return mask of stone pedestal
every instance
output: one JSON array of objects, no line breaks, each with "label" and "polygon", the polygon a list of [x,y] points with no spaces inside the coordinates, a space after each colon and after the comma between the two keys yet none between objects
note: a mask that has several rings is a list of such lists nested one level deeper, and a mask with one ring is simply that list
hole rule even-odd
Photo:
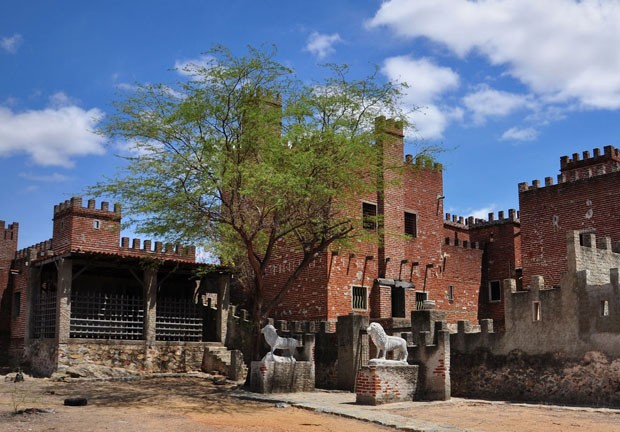
[{"label": "stone pedestal", "polygon": [[361,368],[357,375],[356,384],[356,403],[366,405],[377,405],[387,403],[407,401],[413,401],[418,382],[418,365],[370,365]]},{"label": "stone pedestal", "polygon": [[314,391],[315,387],[315,366],[313,362],[300,361],[294,362],[254,361],[251,364],[250,390],[257,393],[288,393]]}]

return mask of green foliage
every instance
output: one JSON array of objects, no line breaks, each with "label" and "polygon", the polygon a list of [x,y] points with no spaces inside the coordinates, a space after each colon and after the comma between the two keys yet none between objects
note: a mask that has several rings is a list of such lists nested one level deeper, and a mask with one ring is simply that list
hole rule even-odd
[{"label": "green foliage", "polygon": [[298,80],[293,71],[275,60],[275,51],[249,48],[247,56],[237,57],[224,47],[216,47],[208,53],[209,65],[189,65],[184,71],[190,78],[175,85],[147,84],[139,86],[134,93],[116,103],[116,113],[109,118],[100,131],[108,137],[132,145],[133,151],[121,173],[94,186],[90,191],[98,195],[112,196],[124,204],[124,215],[139,231],[173,242],[190,242],[203,244],[226,264],[245,270],[248,290],[258,305],[255,312],[264,317],[281,296],[262,306],[264,272],[280,239],[302,251],[304,258],[290,279],[280,288],[283,295],[299,273],[315,256],[335,242],[345,242],[355,235],[355,224],[346,208],[350,198],[374,190],[375,143],[374,122],[378,115],[401,117],[398,106],[400,88],[390,83],[379,83],[376,74],[362,80],[350,80],[345,66],[326,65],[331,75],[322,82],[309,85]]}]

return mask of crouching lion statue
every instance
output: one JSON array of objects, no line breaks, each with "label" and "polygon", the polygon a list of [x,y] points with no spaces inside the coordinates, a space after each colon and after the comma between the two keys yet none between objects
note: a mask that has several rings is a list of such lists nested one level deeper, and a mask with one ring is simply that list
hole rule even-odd
[{"label": "crouching lion statue", "polygon": [[394,336],[387,335],[382,326],[377,323],[371,323],[367,329],[367,331],[378,350],[377,357],[373,360],[389,362],[386,358],[386,354],[391,351],[394,351],[394,361],[400,363],[405,363],[406,365],[408,355],[407,344],[403,338]]}]

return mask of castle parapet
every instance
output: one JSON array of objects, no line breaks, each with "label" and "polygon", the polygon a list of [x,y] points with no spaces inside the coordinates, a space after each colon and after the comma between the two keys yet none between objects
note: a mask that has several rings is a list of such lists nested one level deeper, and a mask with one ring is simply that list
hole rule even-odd
[{"label": "castle parapet", "polygon": [[25,248],[21,249],[16,252],[16,259],[20,259],[33,260],[41,257],[53,255],[53,248],[52,239],[35,244]]},{"label": "castle parapet", "polygon": [[610,283],[610,269],[616,269],[620,268],[620,241],[612,242],[611,237],[598,237],[592,233],[583,233],[577,230],[572,230],[567,233],[568,265],[569,272],[578,272],[585,271],[587,278],[585,282],[589,285],[601,285]]},{"label": "castle parapet", "polygon": [[107,217],[111,219],[120,219],[121,215],[121,204],[115,203],[113,207],[113,211],[110,211],[109,202],[105,201],[101,202],[100,209],[97,209],[95,205],[96,203],[94,199],[89,199],[85,208],[83,205],[83,201],[82,197],[76,196],[54,206],[54,217],[69,212],[76,213],[97,214],[98,217]]},{"label": "castle parapet", "polygon": [[[196,252],[196,246],[185,246],[181,244],[162,243],[158,241],[154,242],[154,248],[152,248],[153,242],[150,240],[133,239],[131,240],[127,237],[122,237],[120,246],[121,252],[140,255],[149,254],[155,254],[190,260],[195,260]],[[144,247],[140,247],[142,243]]]},{"label": "castle parapet", "polygon": [[444,223],[453,226],[464,229],[478,228],[484,226],[494,225],[508,223],[519,223],[520,217],[520,211],[513,209],[509,209],[507,218],[504,211],[497,211],[497,218],[494,212],[488,213],[488,220],[481,218],[476,218],[472,216],[465,218],[461,216],[454,215],[450,213],[446,213]]}]

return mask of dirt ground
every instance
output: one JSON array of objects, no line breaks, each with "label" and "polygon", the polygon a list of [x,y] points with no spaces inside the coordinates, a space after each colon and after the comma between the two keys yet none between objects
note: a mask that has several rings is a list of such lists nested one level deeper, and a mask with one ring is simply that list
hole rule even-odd
[{"label": "dirt ground", "polygon": [[[103,381],[55,382],[45,379],[26,378],[23,383],[13,383],[0,376],[0,432],[30,431],[87,432],[111,431],[138,432],[173,432],[230,431],[234,432],[287,431],[333,431],[352,430],[356,432],[387,431],[392,429],[369,423],[292,407],[278,408],[274,404],[237,399],[229,395],[234,385],[215,385],[211,380],[203,378],[160,378],[125,382]],[[382,407],[385,412],[475,431],[522,431],[547,432],[596,431],[605,432],[620,431],[620,410],[592,409],[580,409],[453,399],[448,402],[401,403]],[[86,397],[89,403],[81,407],[64,406],[63,401],[70,397]]]},{"label": "dirt ground", "polygon": [[[322,414],[294,407],[278,408],[273,404],[242,400],[227,395],[233,385],[214,385],[211,380],[196,378],[166,378],[124,382],[55,382],[45,379],[27,379],[21,383],[0,381],[0,432],[30,431],[87,432],[114,431],[133,432],[182,432],[221,431],[228,432],[297,431],[311,432],[354,430],[359,432],[387,431],[391,429],[355,420]],[[86,397],[88,405],[79,407],[63,406],[64,400],[70,397]],[[21,414],[14,413],[21,410],[29,411]],[[37,412],[30,412],[29,408],[35,408]]]}]

